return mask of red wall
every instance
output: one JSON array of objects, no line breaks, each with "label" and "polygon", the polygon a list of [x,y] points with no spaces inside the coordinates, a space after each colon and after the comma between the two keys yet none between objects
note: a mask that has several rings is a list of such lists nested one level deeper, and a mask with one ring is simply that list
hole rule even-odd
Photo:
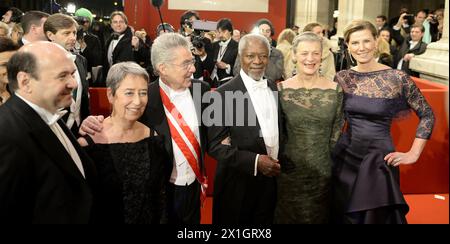
[{"label": "red wall", "polygon": [[[276,32],[274,38],[275,40],[277,38],[279,33],[285,28],[286,24],[287,0],[269,0],[269,13],[230,12],[206,11],[198,11],[202,20],[217,21],[222,18],[230,18],[232,21],[235,29],[251,31],[253,25],[259,18],[266,18],[272,21]],[[157,9],[150,4],[151,1],[145,0],[126,0],[124,8],[129,21],[129,24],[137,29],[145,28],[153,40],[156,35],[156,28],[160,21]],[[181,15],[186,11],[184,10],[168,10],[168,1],[165,1],[161,9],[164,22],[168,22],[178,30]]]}]

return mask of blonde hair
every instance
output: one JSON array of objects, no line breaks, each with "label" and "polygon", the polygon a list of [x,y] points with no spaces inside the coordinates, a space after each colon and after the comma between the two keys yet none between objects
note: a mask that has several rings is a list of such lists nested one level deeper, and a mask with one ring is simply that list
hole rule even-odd
[{"label": "blonde hair", "polygon": [[380,57],[381,54],[386,54],[391,55],[390,49],[390,45],[389,44],[386,40],[382,38],[378,38],[377,41],[377,48],[375,52],[375,57]]},{"label": "blonde hair", "polygon": [[378,34],[378,32],[376,28],[371,22],[364,20],[353,20],[344,30],[344,39],[346,43],[349,43],[349,41],[351,34],[352,34],[359,31],[365,30],[369,30],[376,41]]},{"label": "blonde hair", "polygon": [[277,42],[280,43],[284,41],[285,40],[290,44],[292,44],[295,37],[296,37],[296,33],[293,30],[289,29],[284,29],[279,35]]}]

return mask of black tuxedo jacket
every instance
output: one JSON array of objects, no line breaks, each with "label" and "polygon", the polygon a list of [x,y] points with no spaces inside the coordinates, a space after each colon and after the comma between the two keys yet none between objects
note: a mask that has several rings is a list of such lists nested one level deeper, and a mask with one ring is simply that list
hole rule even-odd
[{"label": "black tuxedo jacket", "polygon": [[[247,90],[240,75],[239,75],[223,85],[216,90],[222,99],[222,125],[217,125],[211,126],[208,130],[208,138],[209,144],[208,153],[218,161],[215,178],[213,214],[213,223],[239,223],[240,214],[246,195],[254,189],[255,185],[250,186],[250,182],[254,179],[255,161],[257,154],[263,155],[267,155],[265,143],[263,138],[260,134],[260,124],[256,118],[256,125],[249,125],[248,113],[256,115],[253,105],[250,99],[245,102],[244,111],[245,119],[243,120],[244,126],[237,124],[239,113],[243,109],[235,104],[225,100],[225,93],[239,91],[246,95]],[[279,159],[282,169],[284,160],[283,156],[284,131],[283,122],[283,116],[280,106],[278,106],[278,121],[280,146],[279,155]],[[231,140],[231,145],[225,145],[221,142],[229,136]],[[269,86],[273,91],[277,91],[276,84],[269,82]],[[263,180],[271,178],[263,176],[258,172],[259,177]],[[233,110],[230,106],[226,107],[226,103],[233,104]],[[277,199],[270,199],[274,201]]]},{"label": "black tuxedo jacket", "polygon": [[[79,73],[82,85],[81,103],[80,112],[80,122],[84,121],[90,114],[89,88],[89,83],[87,79],[87,62],[86,58],[81,55],[77,54],[76,53],[76,57],[75,64]],[[74,135],[78,135],[79,126],[74,123],[74,125],[70,128],[72,132]],[[70,108],[66,108],[68,112],[63,118],[63,121],[67,122],[67,120],[69,116]]]},{"label": "black tuxedo jacket", "polygon": [[88,223],[92,221],[93,191],[95,184],[96,173],[93,163],[83,151],[73,136],[61,120],[57,121],[76,149],[83,165],[86,178],[84,178],[67,151],[50,128],[33,109],[18,97],[13,96],[6,104],[0,107],[0,223]]},{"label": "black tuxedo jacket", "polygon": [[[134,51],[131,44],[132,36],[132,32],[129,26],[124,33],[124,36],[120,40],[113,51],[113,64],[130,61],[135,62],[139,62],[140,57],[147,57],[150,55],[145,52],[149,52],[149,49],[142,46],[137,50],[139,51]],[[105,47],[103,74],[105,81],[110,67],[108,60],[108,53],[109,47],[113,39],[112,35],[107,41]]]},{"label": "black tuxedo jacket", "polygon": [[[230,65],[231,69],[230,75],[226,73],[226,70],[222,69],[217,69],[217,75],[219,79],[217,80],[221,80],[227,77],[232,77],[233,75],[233,70],[238,52],[238,43],[232,39],[231,39],[223,56],[221,61],[225,63]],[[215,42],[214,44],[213,42],[213,60],[214,64],[216,63],[219,56],[220,47],[219,42]]]},{"label": "black tuxedo jacket", "polygon": [[[173,168],[173,148],[170,130],[167,120],[160,94],[159,79],[149,85],[148,100],[148,104],[144,115],[141,119],[141,122],[153,129],[160,135],[164,136],[164,144],[167,154],[166,156],[170,159],[166,168],[166,177],[170,177],[171,172]],[[192,84],[190,88],[191,95],[193,96],[195,106],[197,113],[197,117],[199,120],[200,130],[201,159],[200,157],[200,168],[205,176],[205,167],[204,163],[205,151],[207,147],[207,132],[201,116],[204,110],[208,107],[208,103],[202,103],[202,99],[206,93],[210,91],[210,86],[205,82],[197,80],[192,80]],[[195,93],[194,95],[194,86],[200,88],[201,94]]]},{"label": "black tuxedo jacket", "polygon": [[87,62],[88,71],[91,72],[93,67],[101,66],[103,61],[102,59],[103,55],[103,48],[99,39],[96,35],[86,32],[86,35],[84,36],[84,40],[86,44],[86,48],[82,51],[81,55],[82,55],[86,58]]},{"label": "black tuxedo jacket", "polygon": [[88,70],[87,61],[83,56],[77,54],[77,59],[76,57],[75,63],[79,72],[82,84],[82,90],[80,114],[81,120],[82,121],[90,115],[90,111],[89,92],[89,83],[87,79],[87,74]]},{"label": "black tuxedo jacket", "polygon": [[[402,45],[400,47],[394,58],[394,67],[392,68],[397,68],[399,62],[403,59],[406,54],[410,54],[411,53],[415,55],[419,55],[424,53],[426,51],[427,45],[427,44],[421,41],[417,44],[414,48],[410,49],[410,45],[409,41],[411,41],[410,37],[406,38],[402,38],[398,31],[394,31],[396,39],[397,42],[397,40],[401,40]],[[419,77],[420,74],[409,69],[409,62],[404,61],[402,65],[402,70],[404,71],[408,74],[412,76]]]}]

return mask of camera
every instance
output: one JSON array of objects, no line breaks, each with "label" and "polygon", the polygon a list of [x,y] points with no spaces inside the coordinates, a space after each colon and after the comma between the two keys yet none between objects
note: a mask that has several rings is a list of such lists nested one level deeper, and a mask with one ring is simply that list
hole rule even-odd
[{"label": "camera", "polygon": [[184,21],[184,25],[190,29],[193,29],[192,24],[192,23],[189,19],[185,19]]},{"label": "camera", "polygon": [[437,15],[431,15],[431,18],[433,23],[437,23],[438,22]]},{"label": "camera", "polygon": [[413,25],[415,21],[414,16],[414,14],[407,14],[405,15],[404,15],[403,19],[407,20],[408,25]]},{"label": "camera", "polygon": [[198,36],[194,36],[191,42],[192,42],[192,46],[197,49],[201,49],[205,47],[205,42],[204,38],[206,37]]},{"label": "camera", "polygon": [[352,62],[352,60],[348,51],[348,48],[345,42],[344,38],[339,37],[338,42],[339,49],[337,53],[335,53],[335,65],[336,71],[346,70],[356,65]]}]

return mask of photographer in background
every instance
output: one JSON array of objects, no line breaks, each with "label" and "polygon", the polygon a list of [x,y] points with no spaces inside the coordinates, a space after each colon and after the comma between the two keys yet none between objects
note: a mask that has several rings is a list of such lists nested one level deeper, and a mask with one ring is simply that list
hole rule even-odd
[{"label": "photographer in background", "polygon": [[199,16],[198,12],[191,10],[184,12],[180,19],[180,27],[181,27],[179,32],[185,37],[189,37],[189,41],[192,41],[192,35],[197,35],[193,33],[196,31],[194,30],[192,25],[194,20],[200,20],[200,16]]},{"label": "photographer in background", "polygon": [[424,42],[428,44],[432,42],[436,42],[438,39],[438,32],[439,34],[438,25],[439,27],[438,17],[436,14],[437,11],[421,10],[426,13],[426,17],[424,21],[423,22],[423,26],[425,27],[425,31],[423,39],[423,43]]},{"label": "photographer in background", "polygon": [[99,73],[102,69],[103,48],[100,41],[98,37],[90,32],[90,27],[93,21],[93,15],[89,10],[84,8],[79,8],[75,13],[75,19],[79,26],[77,34],[77,42],[76,49],[78,49],[80,55],[86,58],[87,62],[87,68],[90,75],[89,82],[92,85],[97,83],[101,75]]},{"label": "photographer in background", "polygon": [[215,66],[212,54],[208,53],[206,49],[206,44],[210,42],[206,37],[198,36],[194,36],[192,40],[192,46],[191,50],[196,62],[195,65],[196,70],[194,74],[193,74],[195,79],[199,79],[212,84],[211,74]]},{"label": "photographer in background", "polygon": [[217,23],[218,42],[213,43],[213,62],[215,63],[215,67],[212,72],[211,77],[213,81],[212,87],[218,87],[233,78],[233,70],[236,60],[238,53],[238,43],[232,39],[233,26],[231,20],[227,18],[223,18]]}]

